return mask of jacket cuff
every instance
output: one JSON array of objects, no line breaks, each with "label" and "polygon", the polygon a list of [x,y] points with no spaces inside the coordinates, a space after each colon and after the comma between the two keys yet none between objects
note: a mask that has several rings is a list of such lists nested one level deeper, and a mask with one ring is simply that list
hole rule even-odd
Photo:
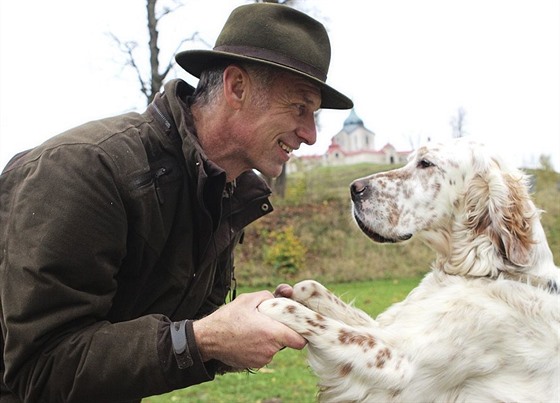
[{"label": "jacket cuff", "polygon": [[184,320],[180,322],[173,322],[170,326],[170,331],[172,344],[175,357],[179,369],[184,369],[189,367],[193,365],[193,360],[190,353],[191,348],[188,344],[187,339],[186,328],[187,320]]},{"label": "jacket cuff", "polygon": [[193,363],[197,362],[205,368],[200,352],[196,343],[195,338],[193,327],[193,320],[186,320],[185,323],[186,324],[185,329],[185,335],[187,344],[187,348],[190,356]]},{"label": "jacket cuff", "polygon": [[161,320],[158,332],[158,352],[163,373],[168,382],[171,389],[178,389],[213,380],[215,375],[215,370],[213,365],[206,366],[203,362],[199,351],[195,341],[192,321],[185,321],[172,323],[167,317]]}]

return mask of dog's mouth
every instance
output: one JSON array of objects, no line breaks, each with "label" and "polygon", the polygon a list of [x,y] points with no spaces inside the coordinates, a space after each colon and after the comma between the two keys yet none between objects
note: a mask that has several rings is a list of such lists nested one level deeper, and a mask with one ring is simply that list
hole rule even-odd
[{"label": "dog's mouth", "polygon": [[384,237],[374,231],[370,228],[354,213],[354,217],[357,224],[360,229],[371,239],[376,242],[381,243],[395,243],[407,240],[411,238],[413,234],[406,234],[393,239]]}]

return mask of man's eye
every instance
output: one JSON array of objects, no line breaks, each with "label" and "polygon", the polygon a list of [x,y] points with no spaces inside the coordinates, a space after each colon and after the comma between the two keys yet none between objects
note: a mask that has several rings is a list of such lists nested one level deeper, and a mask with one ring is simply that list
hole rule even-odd
[{"label": "man's eye", "polygon": [[302,104],[297,104],[296,107],[298,114],[298,116],[303,116],[306,112],[306,105]]}]

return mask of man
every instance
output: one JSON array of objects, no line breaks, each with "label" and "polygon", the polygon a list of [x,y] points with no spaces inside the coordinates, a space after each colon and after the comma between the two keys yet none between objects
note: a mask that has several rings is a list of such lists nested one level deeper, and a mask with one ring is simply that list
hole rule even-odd
[{"label": "man", "polygon": [[0,177],[0,239],[1,401],[104,401],[129,401],[210,380],[214,375],[232,369],[264,367],[281,347],[304,348],[305,340],[288,328],[258,313],[255,307],[273,295],[267,291],[246,294],[223,306],[233,275],[233,251],[246,225],[273,210],[268,200],[270,191],[252,169],[277,177],[293,149],[316,142],[314,112],[321,108],[351,109],[352,101],[324,83],[330,60],[330,45],[324,26],[304,14],[285,6],[255,3],[234,9],[211,51],[188,51],[177,54],[176,61],[187,71],[200,78],[196,92],[181,80],[170,81],[143,114],[131,113],[81,125],[13,158]]}]

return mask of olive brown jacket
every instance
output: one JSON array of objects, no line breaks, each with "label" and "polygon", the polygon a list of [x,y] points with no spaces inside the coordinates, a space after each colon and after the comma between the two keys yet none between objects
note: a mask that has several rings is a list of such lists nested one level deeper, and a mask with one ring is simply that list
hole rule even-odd
[{"label": "olive brown jacket", "polygon": [[233,251],[246,225],[272,210],[268,197],[271,191],[253,171],[243,174],[233,183],[226,183],[226,173],[207,159],[197,140],[187,103],[193,89],[180,79],[169,82],[144,113],[132,113],[87,123],[55,137],[38,147],[13,158],[0,177],[0,401],[59,402],[87,402],[130,401],[211,380],[221,364],[217,362],[202,362],[192,332],[192,322],[186,322],[187,348],[178,350],[171,339],[172,322],[198,318],[215,310],[225,301],[233,273]]}]

